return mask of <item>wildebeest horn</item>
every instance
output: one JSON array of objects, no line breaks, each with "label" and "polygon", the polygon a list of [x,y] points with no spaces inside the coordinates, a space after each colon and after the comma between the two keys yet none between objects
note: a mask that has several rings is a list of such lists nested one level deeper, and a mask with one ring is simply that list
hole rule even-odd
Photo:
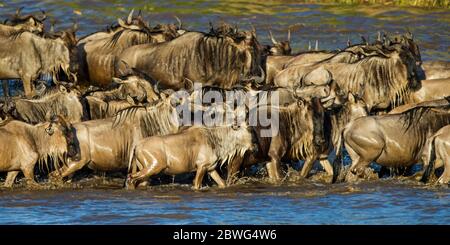
[{"label": "wildebeest horn", "polygon": [[180,18],[175,15],[174,17],[178,23],[179,27],[177,28],[182,29],[182,21],[179,19]]},{"label": "wildebeest horn", "polygon": [[363,35],[360,35],[360,37],[361,39],[364,44],[368,45],[368,41],[366,39]]},{"label": "wildebeest horn", "polygon": [[136,17],[141,18],[142,17],[141,13],[142,15],[142,10],[140,9],[138,13],[138,16]]},{"label": "wildebeest horn", "polygon": [[192,93],[194,90],[194,82],[188,78],[185,77],[185,79],[188,83],[189,81],[190,86],[189,84],[189,89],[185,89],[190,93]]},{"label": "wildebeest horn", "polygon": [[158,80],[154,86],[154,88],[153,88],[155,93],[159,95],[160,93],[160,91],[158,87],[160,82]]},{"label": "wildebeest horn", "polygon": [[253,80],[256,84],[263,84],[265,81],[266,75],[262,67],[260,66],[258,67],[261,73],[261,76],[253,76],[247,79],[242,80],[244,81],[249,81]]},{"label": "wildebeest horn", "polygon": [[351,45],[350,38],[348,37],[347,43],[347,47],[350,47]]},{"label": "wildebeest horn", "polygon": [[79,23],[75,22],[72,27],[72,32],[76,32],[78,29],[78,24]]},{"label": "wildebeest horn", "polygon": [[278,44],[278,43],[274,37],[273,36],[271,30],[269,30],[269,38],[270,38],[272,43],[274,44]]},{"label": "wildebeest horn", "polygon": [[290,28],[288,28],[287,41],[290,42],[291,38],[291,33]]},{"label": "wildebeest horn", "polygon": [[382,32],[378,31],[377,41],[381,42],[382,41],[381,38],[381,33]]},{"label": "wildebeest horn", "polygon": [[251,22],[249,23],[250,25],[254,36],[256,37],[256,29],[252,23]]},{"label": "wildebeest horn", "polygon": [[132,19],[134,11],[134,9],[132,9],[129,14],[127,18],[127,24],[131,24],[132,23]]},{"label": "wildebeest horn", "polygon": [[16,16],[19,17],[21,12],[24,7],[23,6],[19,8],[16,10]]},{"label": "wildebeest horn", "polygon": [[41,10],[42,14],[42,15],[39,20],[42,22],[47,18],[46,14],[44,10]]}]

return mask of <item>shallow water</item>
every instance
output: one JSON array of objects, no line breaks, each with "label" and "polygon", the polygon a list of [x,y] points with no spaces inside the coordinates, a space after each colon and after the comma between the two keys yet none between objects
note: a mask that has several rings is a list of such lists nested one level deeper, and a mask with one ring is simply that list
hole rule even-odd
[{"label": "shallow water", "polygon": [[[148,188],[144,190],[129,191],[121,189],[122,179],[100,180],[76,180],[77,188],[64,187],[53,190],[26,190],[20,187],[11,190],[0,188],[0,224],[450,224],[450,191],[448,187],[423,185],[416,181],[396,179],[386,179],[348,184],[327,184],[310,180],[273,186],[262,182],[247,182],[222,190],[212,187],[199,191],[191,190],[190,185],[168,184]],[[379,6],[366,6],[299,4],[288,1],[253,2],[235,1],[127,1],[123,4],[113,0],[105,1],[60,1],[7,1],[0,3],[0,15],[4,18],[21,6],[27,6],[24,12],[37,11],[41,8],[47,11],[59,28],[69,27],[74,20],[79,22],[81,36],[104,28],[118,17],[125,17],[131,8],[142,9],[145,17],[153,24],[175,22],[173,15],[180,17],[186,28],[207,31],[209,21],[216,23],[221,20],[238,24],[241,28],[248,29],[251,22],[258,31],[258,38],[264,43],[268,42],[267,31],[270,27],[277,39],[286,39],[287,27],[291,27],[294,52],[307,49],[309,43],[318,40],[320,49],[335,49],[344,47],[348,38],[353,42],[359,42],[359,35],[370,35],[371,40],[376,37],[376,31],[403,32],[407,27],[413,32],[421,48],[423,60],[450,60],[450,10],[444,9],[407,8]],[[82,15],[74,14],[75,9]]]}]

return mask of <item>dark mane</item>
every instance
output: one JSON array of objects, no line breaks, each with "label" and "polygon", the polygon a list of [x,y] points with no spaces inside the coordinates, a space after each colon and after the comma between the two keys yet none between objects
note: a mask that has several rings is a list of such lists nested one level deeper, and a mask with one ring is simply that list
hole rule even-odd
[{"label": "dark mane", "polygon": [[437,111],[432,109],[437,109],[446,110],[450,109],[450,103],[449,105],[437,106],[421,106],[410,109],[400,114],[403,124],[404,132],[409,132],[413,134],[415,139],[417,139],[417,145],[415,155],[421,154],[421,150],[425,143],[430,133],[433,133],[442,127],[450,124],[450,113],[442,111]]}]

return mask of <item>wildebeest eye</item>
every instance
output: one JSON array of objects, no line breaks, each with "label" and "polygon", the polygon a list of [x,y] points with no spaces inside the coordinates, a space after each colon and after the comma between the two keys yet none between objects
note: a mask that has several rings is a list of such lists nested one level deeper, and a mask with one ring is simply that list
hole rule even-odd
[{"label": "wildebeest eye", "polygon": [[51,136],[52,135],[54,134],[54,130],[51,125],[45,129],[46,133]]}]

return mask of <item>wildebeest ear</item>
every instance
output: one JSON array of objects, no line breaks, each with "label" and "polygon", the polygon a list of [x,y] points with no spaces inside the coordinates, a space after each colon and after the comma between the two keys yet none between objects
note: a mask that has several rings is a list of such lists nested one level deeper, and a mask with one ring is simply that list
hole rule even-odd
[{"label": "wildebeest ear", "polygon": [[348,93],[348,101],[353,104],[354,104],[356,100],[355,99],[354,95],[352,93]]},{"label": "wildebeest ear", "polygon": [[120,84],[124,83],[122,82],[124,81],[119,78],[113,77],[112,80],[114,83]]},{"label": "wildebeest ear", "polygon": [[130,95],[129,96],[128,94],[126,99],[129,104],[134,105],[135,103],[133,99]]},{"label": "wildebeest ear", "polygon": [[322,66],[321,66],[306,74],[303,79],[304,85],[326,85],[330,83],[332,79],[332,76],[330,72]]},{"label": "wildebeest ear", "polygon": [[47,111],[45,116],[45,120],[48,122],[53,122],[53,121],[56,116],[53,112],[49,111]]},{"label": "wildebeest ear", "polygon": [[67,88],[65,86],[61,85],[59,87],[59,91],[64,93],[67,92]]}]

